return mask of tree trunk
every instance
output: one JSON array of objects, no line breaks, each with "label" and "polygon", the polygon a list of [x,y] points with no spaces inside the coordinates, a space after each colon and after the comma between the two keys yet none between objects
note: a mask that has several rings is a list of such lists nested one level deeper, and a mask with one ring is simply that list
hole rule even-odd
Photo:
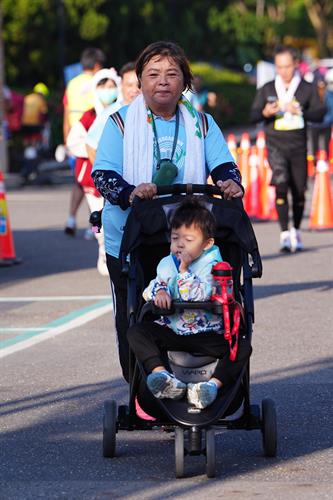
[{"label": "tree trunk", "polygon": [[311,1],[312,0],[305,2],[305,5],[309,19],[316,33],[318,42],[319,52],[320,57],[328,57],[333,55],[333,30],[330,24],[330,15],[332,11],[332,6],[331,2],[325,2]]}]

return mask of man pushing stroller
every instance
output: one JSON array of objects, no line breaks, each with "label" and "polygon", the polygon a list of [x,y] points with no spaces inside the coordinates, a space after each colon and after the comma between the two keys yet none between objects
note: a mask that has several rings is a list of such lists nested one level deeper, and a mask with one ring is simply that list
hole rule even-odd
[{"label": "man pushing stroller", "polygon": [[[219,390],[234,383],[251,353],[251,347],[245,336],[240,335],[236,359],[231,362],[229,343],[223,336],[223,317],[209,310],[199,309],[186,309],[182,312],[164,316],[153,322],[144,322],[133,325],[128,331],[127,337],[131,348],[147,374],[147,387],[157,399],[180,399],[187,395],[188,403],[199,409],[207,408],[216,398]],[[186,199],[176,210],[171,221],[171,254],[162,259],[157,268],[157,276],[142,293],[146,301],[152,300],[160,309],[171,309],[172,299],[188,302],[209,301],[212,294],[213,285],[212,270],[213,265],[222,260],[219,248],[214,244],[215,224],[214,216],[196,197]],[[162,356],[165,350],[176,350],[211,356],[218,358],[218,362],[210,380],[203,382],[185,384],[168,371]]]}]

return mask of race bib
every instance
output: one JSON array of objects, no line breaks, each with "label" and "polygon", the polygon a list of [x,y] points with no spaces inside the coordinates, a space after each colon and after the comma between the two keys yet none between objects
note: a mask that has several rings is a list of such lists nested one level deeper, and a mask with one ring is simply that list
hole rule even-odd
[{"label": "race bib", "polygon": [[287,112],[286,111],[283,115],[275,119],[274,124],[274,130],[285,131],[304,129],[304,119],[302,115],[298,115]]}]

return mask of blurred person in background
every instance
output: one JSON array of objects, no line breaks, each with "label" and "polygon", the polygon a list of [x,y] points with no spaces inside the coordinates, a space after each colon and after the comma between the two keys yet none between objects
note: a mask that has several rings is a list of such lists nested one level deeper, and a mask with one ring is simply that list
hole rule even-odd
[{"label": "blurred person in background", "polygon": [[49,150],[50,124],[48,118],[48,108],[47,99],[49,95],[49,89],[44,83],[40,82],[34,86],[33,91],[24,97],[22,119],[21,133],[23,145],[23,155],[21,167],[21,174],[25,183],[37,177],[38,171],[38,164],[43,154]]},{"label": "blurred person in background", "polygon": [[135,62],[129,62],[121,67],[119,74],[121,78],[121,88],[117,100],[109,105],[99,114],[97,116],[93,124],[89,129],[86,140],[86,145],[89,158],[92,164],[94,163],[97,147],[105,125],[110,115],[115,112],[123,106],[130,104],[140,92],[138,79],[135,70]]},{"label": "blurred person in background", "polygon": [[22,119],[22,133],[27,136],[37,134],[43,134],[44,131],[48,122],[48,106],[47,99],[49,95],[49,89],[44,83],[40,82],[33,87],[33,92],[24,97]]},{"label": "blurred person in background", "polygon": [[[98,71],[103,68],[105,61],[105,55],[99,48],[87,48],[82,52],[81,59],[81,63],[83,71],[69,82],[66,88],[63,100],[64,112],[63,127],[64,143],[66,143],[68,134],[71,127],[80,120],[84,112],[90,109],[94,106],[93,96],[91,87],[93,75]],[[83,188],[75,180],[71,194],[69,214],[64,230],[66,234],[74,236],[76,232],[76,214],[84,196]],[[92,236],[89,229],[88,237]]]},{"label": "blurred person in background", "polygon": [[[70,152],[76,157],[75,170],[75,177],[77,182],[81,187],[84,193],[91,212],[103,209],[104,199],[96,189],[91,176],[92,165],[88,158],[86,147],[86,140],[88,132],[97,117],[101,115],[103,111],[106,107],[110,107],[116,100],[120,91],[120,86],[121,80],[114,68],[108,69],[104,68],[97,72],[92,79],[92,91],[94,103],[94,107],[86,111],[78,121],[71,128],[68,135],[66,144]],[[100,233],[95,233],[99,248],[97,264],[97,269],[100,274],[104,276],[108,276],[108,270],[106,264],[106,260],[104,244],[103,228]]]},{"label": "blurred person in background", "polygon": [[310,126],[311,144],[313,155],[315,157],[319,150],[325,150],[328,155],[329,144],[333,122],[333,68],[327,71],[323,79],[318,80],[318,91],[322,101],[326,108],[326,112],[321,122],[317,123],[311,123]]},{"label": "blurred person in background", "polygon": [[24,97],[22,120],[22,131],[25,133],[40,133],[43,129],[48,117],[48,111],[47,98],[49,94],[49,89],[44,83],[40,82],[34,86],[33,91]]},{"label": "blurred person in background", "polygon": [[196,110],[200,112],[207,111],[211,108],[215,108],[217,104],[217,96],[215,92],[209,91],[203,85],[202,77],[199,75],[194,75],[191,89],[187,90],[184,94],[186,98],[190,101],[192,105]]},{"label": "blurred person in background", "polygon": [[[276,209],[281,230],[280,235],[280,252],[296,252],[303,249],[300,231],[304,210],[307,181],[307,162],[306,121],[321,121],[325,112],[325,107],[320,100],[316,87],[301,78],[298,71],[298,59],[293,48],[286,46],[278,46],[275,51],[274,59],[276,71],[276,79],[267,83],[257,91],[251,110],[251,119],[253,123],[264,121],[268,154],[268,160],[273,172],[271,183],[276,189]],[[291,190],[292,200],[292,227],[289,229],[289,211],[288,194]]]},{"label": "blurred person in background", "polygon": [[9,138],[21,131],[22,124],[23,106],[24,100],[24,96],[14,91],[5,85],[3,89],[4,103],[4,115],[7,138]]}]

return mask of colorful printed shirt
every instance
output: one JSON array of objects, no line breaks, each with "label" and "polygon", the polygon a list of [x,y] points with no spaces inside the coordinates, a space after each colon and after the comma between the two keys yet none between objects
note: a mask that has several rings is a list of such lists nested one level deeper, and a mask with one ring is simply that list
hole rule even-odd
[{"label": "colorful printed shirt", "polygon": [[[157,294],[161,290],[165,290],[173,299],[187,302],[208,301],[212,293],[213,278],[211,272],[213,265],[222,260],[219,248],[215,245],[207,250],[197,259],[190,264],[188,272],[182,273],[179,272],[179,264],[174,256],[170,255],[162,259],[157,268],[157,276],[143,292],[143,296],[146,301],[154,300]],[[191,309],[168,316],[163,316],[155,322],[170,328],[177,334],[184,335],[216,331],[222,333],[223,323],[221,316],[214,314],[209,311],[197,309]]]}]

